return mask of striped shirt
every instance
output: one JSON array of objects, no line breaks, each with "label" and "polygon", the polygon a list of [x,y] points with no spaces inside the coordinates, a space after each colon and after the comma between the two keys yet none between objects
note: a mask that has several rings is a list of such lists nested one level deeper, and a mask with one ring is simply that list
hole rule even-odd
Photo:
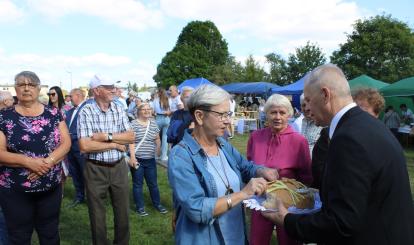
[{"label": "striped shirt", "polygon": [[[156,143],[155,141],[160,131],[157,125],[157,124],[154,120],[150,120],[150,124],[149,127],[148,132],[143,142],[140,146],[138,150],[135,148],[136,153],[135,154],[136,158],[145,159],[150,159],[155,158]],[[140,124],[137,120],[133,120],[131,123],[132,128],[135,133],[135,142],[134,140],[135,147],[137,147],[140,141],[141,141],[145,134],[147,126]]]},{"label": "striped shirt", "polygon": [[391,129],[392,128],[399,128],[400,124],[400,118],[398,114],[396,112],[392,111],[388,111],[388,112],[384,114],[383,120],[386,126]]},{"label": "striped shirt", "polygon": [[[85,105],[79,113],[78,119],[77,123],[78,123],[77,131],[79,139],[83,138],[92,137],[93,134],[102,132],[105,133],[121,133],[127,131],[131,129],[128,119],[122,107],[113,102],[110,103],[109,109],[105,112],[100,109],[95,100],[90,103]],[[123,156],[123,152],[115,149],[105,151],[93,153],[87,153],[86,156],[87,159],[92,159],[105,162],[114,162],[120,160]]]}]

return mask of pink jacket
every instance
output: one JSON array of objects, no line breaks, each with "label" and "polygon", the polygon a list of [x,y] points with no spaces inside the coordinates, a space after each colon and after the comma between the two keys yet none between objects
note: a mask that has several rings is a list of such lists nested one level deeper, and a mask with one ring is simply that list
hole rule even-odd
[{"label": "pink jacket", "polygon": [[305,138],[288,126],[287,128],[278,134],[272,134],[271,129],[269,128],[260,129],[252,133],[249,139],[247,147],[247,159],[255,162],[256,164],[278,169],[280,177],[293,178],[303,183],[308,185],[312,183],[311,160],[308,144]]}]

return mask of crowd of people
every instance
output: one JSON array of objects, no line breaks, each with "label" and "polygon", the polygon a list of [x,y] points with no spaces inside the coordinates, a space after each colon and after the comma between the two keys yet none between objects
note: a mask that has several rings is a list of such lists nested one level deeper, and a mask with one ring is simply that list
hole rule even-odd
[{"label": "crowd of people", "polygon": [[[381,122],[378,118],[384,107],[384,100],[377,90],[361,89],[351,92],[343,72],[335,65],[327,64],[314,69],[305,81],[304,94],[300,97],[301,112],[298,116],[287,97],[275,93],[267,99],[244,100],[243,106],[219,86],[204,85],[197,88],[185,87],[178,91],[177,86],[170,86],[168,92],[160,87],[148,102],[132,92],[126,100],[115,84],[96,75],[89,82],[89,94],[79,88],[72,89],[65,97],[60,87],[49,88],[47,105],[39,102],[40,81],[36,73],[25,71],[15,75],[16,102],[7,92],[0,92],[0,241],[4,244],[31,244],[32,234],[36,229],[40,244],[60,244],[59,219],[65,178],[70,175],[76,192],[69,209],[85,202],[88,207],[92,244],[140,244],[130,241],[129,172],[132,180],[133,212],[141,217],[150,215],[144,207],[143,184],[145,179],[154,209],[163,214],[172,212],[172,225],[176,244],[270,244],[273,233],[276,229],[278,244],[283,245],[311,243],[328,244],[414,244],[414,211],[404,152],[394,134],[402,122],[410,124],[414,117],[406,105],[401,105],[402,117],[388,107]],[[310,187],[318,188],[323,206],[319,211],[307,214],[290,213],[278,198],[276,212],[251,211],[250,232],[246,230],[246,211],[242,203],[253,196],[265,194],[268,183],[284,177],[295,179]],[[234,133],[232,122],[236,104],[260,111],[261,128],[250,134],[246,149],[246,157],[239,153],[228,140]],[[161,201],[157,180],[157,162],[168,166],[168,180],[173,193],[173,210],[167,210]],[[108,241],[105,204],[109,195],[114,217],[114,241]]]}]

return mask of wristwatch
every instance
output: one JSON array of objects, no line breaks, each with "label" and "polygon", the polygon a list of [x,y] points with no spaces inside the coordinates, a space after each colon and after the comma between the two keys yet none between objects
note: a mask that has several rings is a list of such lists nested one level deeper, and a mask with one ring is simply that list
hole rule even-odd
[{"label": "wristwatch", "polygon": [[108,142],[112,142],[113,138],[113,134],[112,133],[108,133],[107,140]]}]

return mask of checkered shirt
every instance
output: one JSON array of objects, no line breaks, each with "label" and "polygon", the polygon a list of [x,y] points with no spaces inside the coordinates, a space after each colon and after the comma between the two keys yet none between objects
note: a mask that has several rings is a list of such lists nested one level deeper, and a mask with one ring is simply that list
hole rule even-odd
[{"label": "checkered shirt", "polygon": [[[97,133],[101,132],[108,133],[119,133],[127,131],[131,129],[127,116],[125,112],[121,106],[113,102],[110,103],[109,109],[105,112],[101,110],[94,100],[93,102],[84,106],[79,114],[77,123],[78,123],[77,131],[79,139],[88,137],[92,137],[93,133]],[[112,162],[120,160],[123,156],[123,152],[114,149],[105,151],[93,153],[87,153],[86,156],[87,159],[92,159],[100,161],[108,162]]]},{"label": "checkered shirt", "polygon": [[321,132],[322,127],[316,126],[314,122],[305,118],[303,118],[302,123],[301,134],[307,139],[309,146],[310,153],[312,156],[312,151],[314,146],[320,135],[320,130]]}]

